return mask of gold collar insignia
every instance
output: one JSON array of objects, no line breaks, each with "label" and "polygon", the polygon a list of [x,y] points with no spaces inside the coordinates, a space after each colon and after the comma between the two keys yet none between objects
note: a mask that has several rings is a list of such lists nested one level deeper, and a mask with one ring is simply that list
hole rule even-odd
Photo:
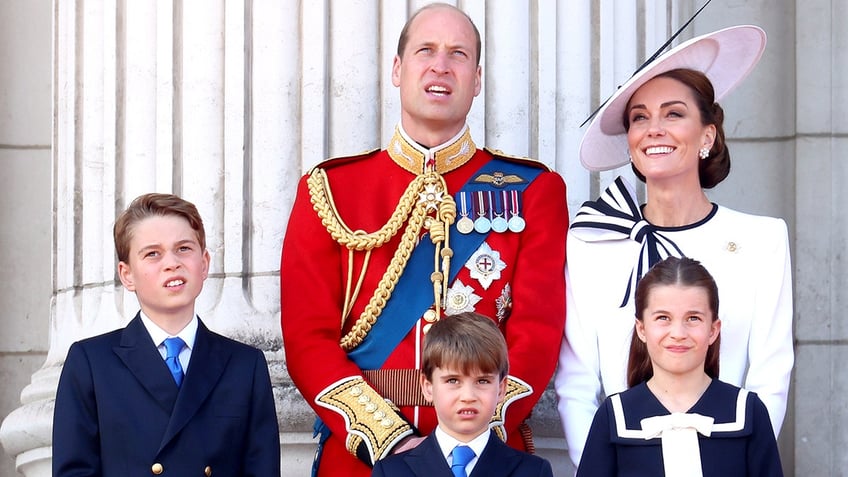
[{"label": "gold collar insignia", "polygon": [[477,149],[471,137],[469,128],[467,126],[451,140],[439,146],[427,149],[409,138],[400,125],[398,125],[387,149],[389,155],[398,165],[414,174],[422,174],[430,171],[434,171],[443,174],[455,169],[468,162],[475,153]]}]

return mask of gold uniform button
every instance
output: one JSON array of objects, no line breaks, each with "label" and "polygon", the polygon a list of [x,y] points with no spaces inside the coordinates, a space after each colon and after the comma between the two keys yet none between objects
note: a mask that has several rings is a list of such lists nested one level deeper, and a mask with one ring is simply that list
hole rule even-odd
[{"label": "gold uniform button", "polygon": [[164,469],[164,468],[161,463],[154,463],[151,468],[152,473],[155,475],[159,475],[163,473]]},{"label": "gold uniform button", "polygon": [[212,474],[212,470],[210,466],[206,466],[204,470],[204,474],[208,477],[210,477]]},{"label": "gold uniform button", "polygon": [[431,309],[429,309],[424,313],[423,318],[427,323],[432,323],[436,321],[438,317],[435,310]]}]

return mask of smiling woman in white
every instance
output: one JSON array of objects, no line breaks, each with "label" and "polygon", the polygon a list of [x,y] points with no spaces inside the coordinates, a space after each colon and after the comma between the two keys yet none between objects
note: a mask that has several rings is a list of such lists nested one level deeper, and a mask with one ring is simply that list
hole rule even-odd
[{"label": "smiling woman in white", "polygon": [[793,359],[791,270],[787,229],[784,220],[738,212],[710,202],[704,191],[720,183],[730,172],[730,159],[723,132],[724,112],[716,102],[742,80],[757,64],[765,45],[765,34],[759,27],[739,25],[686,41],[644,68],[620,88],[590,124],[581,144],[580,159],[589,170],[608,170],[627,164],[629,154],[635,174],[647,184],[647,202],[640,207],[627,181],[618,177],[597,201],[584,204],[572,224],[567,241],[567,322],[555,383],[559,400],[558,406],[572,460],[578,465],[593,416],[603,397],[626,390],[626,371],[634,314],[632,294],[639,279],[654,263],[667,256],[685,256],[699,260],[717,281],[720,292],[722,331],[720,380],[756,392],[766,406],[776,436],[783,421]]}]

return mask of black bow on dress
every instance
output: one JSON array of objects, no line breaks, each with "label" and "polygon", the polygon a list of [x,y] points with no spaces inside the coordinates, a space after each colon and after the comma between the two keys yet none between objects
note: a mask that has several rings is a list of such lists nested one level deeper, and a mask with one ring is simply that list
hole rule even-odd
[{"label": "black bow on dress", "polygon": [[621,307],[627,304],[639,280],[652,266],[668,256],[685,256],[677,245],[658,231],[655,226],[646,221],[637,202],[633,187],[620,175],[601,195],[597,201],[586,201],[578,211],[570,227],[575,236],[586,242],[629,239],[641,244],[641,249],[627,284]]}]

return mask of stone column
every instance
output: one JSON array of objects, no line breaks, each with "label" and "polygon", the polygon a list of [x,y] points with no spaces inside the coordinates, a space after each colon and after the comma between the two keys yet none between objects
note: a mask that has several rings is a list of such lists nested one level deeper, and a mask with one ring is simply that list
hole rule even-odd
[{"label": "stone column", "polygon": [[[111,228],[117,214],[136,196],[147,191],[174,192],[196,203],[205,221],[212,260],[211,273],[198,302],[198,314],[214,329],[266,351],[276,397],[285,475],[306,475],[315,445],[310,433],[314,415],[289,380],[284,362],[279,324],[279,253],[297,181],[303,172],[327,157],[356,153],[385,144],[399,118],[401,104],[389,77],[399,32],[410,12],[426,3],[371,0],[309,2],[266,0],[159,0],[155,2],[62,0],[53,4],[53,235],[49,351],[45,362],[22,393],[21,405],[4,420],[0,434],[5,452],[16,457],[18,471],[27,477],[50,476],[51,439],[52,413],[56,385],[67,350],[74,341],[123,326],[137,311],[137,301],[116,280]],[[486,54],[482,59],[485,83],[468,120],[478,143],[534,158],[584,177],[571,160],[579,137],[572,126],[586,114],[590,85],[588,72],[591,14],[589,4],[545,0],[522,6],[461,1],[480,29]],[[566,470],[565,452],[553,396],[549,390],[534,416],[538,450]],[[578,203],[588,197],[571,196]]]},{"label": "stone column", "polygon": [[[53,261],[54,288],[50,314],[49,352],[45,363],[21,395],[22,406],[5,418],[0,436],[5,451],[16,456],[17,470],[26,476],[50,476],[51,444],[51,434],[53,401],[61,367],[71,342],[123,326],[139,309],[133,294],[127,293],[116,279],[111,228],[117,213],[136,196],[147,191],[174,192],[197,204],[205,222],[212,261],[210,274],[198,303],[197,312],[211,328],[265,350],[282,410],[292,398],[284,396],[291,386],[283,372],[279,319],[278,286],[279,251],[289,198],[301,170],[290,128],[286,131],[278,118],[288,116],[286,81],[282,74],[267,74],[267,64],[257,69],[263,76],[255,78],[249,46],[261,57],[292,58],[280,46],[295,50],[297,42],[284,41],[284,34],[298,29],[275,20],[288,19],[287,5],[276,2],[233,2],[198,0],[145,2],[56,1],[54,14]],[[270,24],[252,21],[253,15],[275,21]],[[260,107],[252,107],[258,92]]]},{"label": "stone column", "polygon": [[[303,475],[309,467],[314,444],[311,435],[312,413],[289,380],[280,344],[278,274],[280,248],[298,177],[311,166],[330,156],[356,153],[385,144],[399,117],[399,98],[389,78],[399,32],[409,13],[423,4],[373,0],[310,2],[263,0],[160,0],[156,2],[67,0],[54,3],[53,190],[53,290],[48,357],[22,393],[22,406],[5,418],[0,435],[5,450],[16,457],[18,470],[28,477],[50,475],[52,407],[61,366],[71,342],[123,326],[137,311],[137,302],[116,280],[111,228],[117,213],[134,197],[148,191],[174,192],[196,203],[205,221],[212,260],[211,273],[198,302],[198,314],[214,329],[266,351],[277,401],[285,470],[289,475]],[[482,60],[486,82],[469,118],[477,141],[515,154],[536,156],[551,166],[564,162],[574,139],[557,141],[556,125],[563,122],[552,101],[562,78],[579,77],[578,69],[558,77],[558,47],[575,48],[571,42],[553,40],[570,19],[582,16],[588,26],[588,7],[558,8],[558,2],[547,0],[533,8],[504,5],[518,21],[508,21],[490,5],[472,2],[466,7],[482,31],[485,46],[497,47],[508,38],[517,39],[504,61],[491,50]],[[537,416],[541,449],[562,457],[564,447],[550,395]],[[511,97],[508,91],[522,91],[521,97]],[[579,35],[588,43],[587,29]]]},{"label": "stone column", "polygon": [[[389,77],[398,34],[409,13],[429,1],[365,0],[298,1],[294,0],[55,0],[53,7],[53,244],[52,277],[49,348],[46,361],[21,394],[21,406],[3,420],[0,436],[5,452],[16,457],[19,472],[28,477],[50,476],[52,404],[64,356],[73,341],[123,326],[136,312],[138,303],[116,281],[111,229],[116,214],[134,197],[148,191],[174,192],[197,204],[207,225],[212,271],[198,303],[198,314],[214,329],[265,350],[274,383],[286,475],[305,475],[312,459],[311,412],[290,381],[285,368],[279,325],[279,253],[297,181],[303,172],[325,158],[384,146],[399,117],[400,103]],[[846,235],[838,185],[847,178],[837,153],[845,142],[844,96],[845,34],[825,20],[844,17],[844,2],[814,1],[796,13],[795,2],[714,2],[678,41],[738,22],[758,23],[769,32],[769,48],[755,75],[723,103],[734,125],[727,131],[739,159],[728,183],[714,192],[717,201],[742,210],[785,217],[798,230],[798,255],[800,366],[812,371],[826,349],[831,369],[798,380],[799,389],[819,389],[811,377],[831,378],[844,348],[844,273],[835,264],[827,274],[828,260],[843,249]],[[478,144],[537,158],[563,174],[568,184],[571,213],[625,169],[601,174],[588,174],[575,159],[583,120],[703,2],[697,0],[663,2],[538,0],[533,2],[455,1],[472,16],[484,39],[483,87],[468,120]],[[830,432],[808,412],[797,413],[798,465],[810,475],[840,468],[837,454],[826,452]],[[548,391],[534,413],[537,447],[561,475],[569,473],[553,392]],[[838,402],[819,395],[837,418],[829,423],[844,422]],[[797,73],[799,85],[797,125],[791,99]],[[818,303],[828,303],[826,327],[819,322]],[[787,421],[788,439],[782,450],[791,453],[793,426]],[[794,161],[802,154],[818,161],[808,167]],[[829,188],[821,186],[822,169],[833,178]]]}]

